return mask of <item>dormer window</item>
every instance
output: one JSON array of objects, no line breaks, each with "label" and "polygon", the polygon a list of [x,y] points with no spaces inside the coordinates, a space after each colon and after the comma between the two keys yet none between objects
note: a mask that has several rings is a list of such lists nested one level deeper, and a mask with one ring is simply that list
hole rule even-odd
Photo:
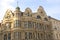
[{"label": "dormer window", "polygon": [[41,13],[43,13],[42,10]]},{"label": "dormer window", "polygon": [[37,18],[38,19],[42,18],[38,15]]},{"label": "dormer window", "polygon": [[24,15],[29,16],[30,16],[29,12],[28,12]]},{"label": "dormer window", "polygon": [[32,15],[28,13],[24,15],[29,16],[31,17]]},{"label": "dormer window", "polygon": [[46,21],[48,21],[48,19],[46,18],[43,19]]}]

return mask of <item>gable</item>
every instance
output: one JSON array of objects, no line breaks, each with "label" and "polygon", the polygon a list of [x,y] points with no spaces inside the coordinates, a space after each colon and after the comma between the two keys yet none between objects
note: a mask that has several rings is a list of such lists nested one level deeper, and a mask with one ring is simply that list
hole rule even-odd
[{"label": "gable", "polygon": [[5,14],[3,19],[9,19],[13,17],[13,15],[12,11],[8,9]]},{"label": "gable", "polygon": [[44,8],[41,6],[39,6],[38,10],[37,8],[37,13],[40,14],[40,15],[45,17],[46,15],[47,17],[45,10],[44,12]]}]

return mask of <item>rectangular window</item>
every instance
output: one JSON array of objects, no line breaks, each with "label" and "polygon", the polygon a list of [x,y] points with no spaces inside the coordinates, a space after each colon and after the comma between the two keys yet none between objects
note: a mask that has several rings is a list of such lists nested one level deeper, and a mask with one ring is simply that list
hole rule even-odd
[{"label": "rectangular window", "polygon": [[11,40],[11,33],[8,33],[8,40]]},{"label": "rectangular window", "polygon": [[32,39],[32,33],[29,32],[29,39]]},{"label": "rectangular window", "polygon": [[21,32],[14,32],[14,39],[19,40],[21,39]]},{"label": "rectangular window", "polygon": [[42,24],[40,24],[40,29],[43,30],[44,28],[43,29],[44,25]]},{"label": "rectangular window", "polygon": [[28,28],[32,28],[32,22],[30,21],[28,21]]},{"label": "rectangular window", "polygon": [[40,36],[38,32],[38,39],[40,39]]},{"label": "rectangular window", "polygon": [[28,22],[25,21],[24,23],[24,27],[27,28],[28,28]]},{"label": "rectangular window", "polygon": [[30,32],[25,32],[25,39],[32,39],[32,33]]},{"label": "rectangular window", "polygon": [[43,34],[42,33],[40,34],[41,38],[43,38]]},{"label": "rectangular window", "polygon": [[34,29],[35,25],[35,22],[32,22],[32,26]]},{"label": "rectangular window", "polygon": [[21,16],[20,13],[16,13],[16,17],[20,17]]},{"label": "rectangular window", "polygon": [[7,34],[4,34],[4,40],[7,40]]},{"label": "rectangular window", "polygon": [[23,12],[21,12],[21,16],[23,16]]},{"label": "rectangular window", "polygon": [[33,39],[35,39],[35,33],[31,34],[33,35]]},{"label": "rectangular window", "polygon": [[33,26],[32,22],[29,21],[27,22],[28,21],[24,22],[24,27],[27,28],[32,28],[32,24]]},{"label": "rectangular window", "polygon": [[25,34],[25,39],[28,39],[28,35],[26,31]]},{"label": "rectangular window", "polygon": [[40,29],[41,25],[40,23],[36,23],[36,28],[39,29]]},{"label": "rectangular window", "polygon": [[20,27],[21,25],[21,21],[19,20],[15,20],[14,25],[14,27]]}]

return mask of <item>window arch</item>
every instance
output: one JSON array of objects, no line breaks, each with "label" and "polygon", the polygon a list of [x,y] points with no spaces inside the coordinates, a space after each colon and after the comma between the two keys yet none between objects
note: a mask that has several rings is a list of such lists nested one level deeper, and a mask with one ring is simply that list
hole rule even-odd
[{"label": "window arch", "polygon": [[41,19],[41,18],[38,14],[37,19]]},{"label": "window arch", "polygon": [[48,21],[48,19],[46,18],[43,19],[46,21]]}]

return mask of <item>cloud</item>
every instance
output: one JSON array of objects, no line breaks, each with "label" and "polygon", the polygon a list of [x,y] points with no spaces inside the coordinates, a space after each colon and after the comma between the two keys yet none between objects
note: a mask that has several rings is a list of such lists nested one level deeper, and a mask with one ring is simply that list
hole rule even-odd
[{"label": "cloud", "polygon": [[0,17],[0,19],[1,21],[7,9],[15,10],[14,9],[14,7],[10,4],[14,3],[15,0],[0,0],[0,14],[1,12]]},{"label": "cloud", "polygon": [[60,3],[60,0],[45,0],[49,3]]},{"label": "cloud", "polygon": [[[60,11],[60,0],[31,0],[33,1],[29,0],[18,0],[19,1],[18,6],[19,4],[20,8],[22,11],[25,10],[26,7],[30,7],[31,9],[35,11],[38,6],[43,5],[41,6],[46,7],[44,8],[47,14],[51,16],[55,17],[57,15],[57,16],[60,15],[59,13],[60,13],[59,9]],[[1,21],[7,9],[9,9],[14,10],[16,5],[16,2],[17,0],[0,0],[0,19]],[[56,17],[56,18],[57,18],[58,17]],[[59,17],[59,19],[60,19],[60,18]],[[54,16],[54,15],[55,15],[55,16]]]},{"label": "cloud", "polygon": [[59,17],[60,13],[60,6],[53,6],[55,7],[50,7],[49,9],[49,6],[46,10],[46,12],[49,16],[53,16],[52,17],[60,20],[60,15]]},{"label": "cloud", "polygon": [[13,10],[13,6],[11,5],[9,5],[15,1],[13,0],[2,0],[1,2],[1,6],[5,9],[12,8]]}]

